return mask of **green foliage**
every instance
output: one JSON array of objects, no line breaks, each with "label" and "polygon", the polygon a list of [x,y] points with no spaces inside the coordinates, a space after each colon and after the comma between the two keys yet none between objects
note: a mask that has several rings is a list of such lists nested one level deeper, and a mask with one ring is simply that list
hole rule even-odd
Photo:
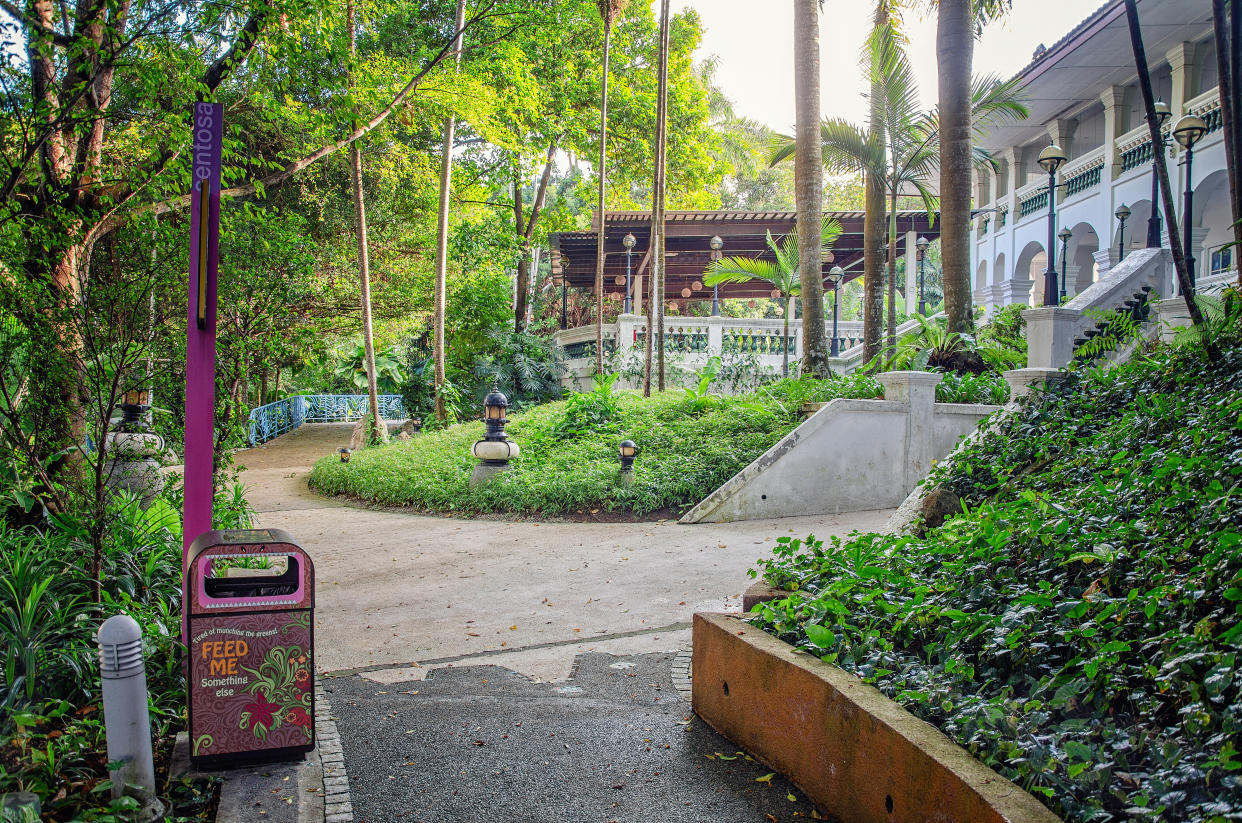
[{"label": "green foliage", "polygon": [[552,337],[501,329],[492,332],[490,339],[493,345],[492,350],[477,357],[474,372],[479,381],[480,389],[484,392],[494,385],[506,395],[511,407],[519,408],[559,398],[561,394],[560,378],[564,370],[562,349]]},{"label": "green foliage", "polygon": [[945,372],[942,380],[936,387],[936,402],[945,403],[964,403],[1001,405],[1008,401],[1010,394],[1010,387],[1004,376],[996,372],[988,371],[976,374]]},{"label": "green foliage", "polygon": [[[513,461],[509,471],[474,489],[468,487],[468,476],[477,461],[470,454],[471,445],[483,435],[482,423],[468,423],[418,435],[412,441],[357,453],[347,465],[331,458],[318,462],[311,472],[311,487],[324,494],[346,494],[373,504],[442,512],[517,512],[552,515],[600,510],[645,514],[659,510],[688,508],[749,464],[798,424],[800,400],[811,397],[876,397],[880,388],[873,377],[862,375],[818,381],[807,378],[780,382],[740,397],[720,397],[703,408],[682,392],[667,392],[646,398],[634,392],[614,390],[615,375],[597,379],[595,391],[571,394],[568,400],[541,405],[510,417],[506,432],[521,448],[521,456]],[[619,486],[617,446],[622,439],[631,439],[641,447],[633,486]]]},{"label": "green foliage", "polygon": [[[405,380],[395,348],[390,347],[374,352],[377,390],[379,394],[396,394]],[[344,352],[335,369],[336,375],[347,380],[356,389],[366,391],[368,384],[364,341],[358,339],[350,350]]]},{"label": "green foliage", "polygon": [[706,410],[717,402],[718,396],[710,393],[710,387],[720,370],[721,364],[721,358],[717,356],[711,356],[704,368],[697,374],[698,380],[694,387],[684,387],[690,409],[696,413]]},{"label": "green foliage", "polygon": [[773,558],[758,563],[766,579],[796,594],[758,609],[762,628],[866,679],[1072,821],[1140,817],[1165,820],[1225,821],[1242,815],[1242,765],[1237,743],[1242,730],[1242,682],[1236,674],[1242,626],[1242,344],[1236,331],[1219,339],[1223,356],[1214,364],[1197,348],[1159,348],[1112,369],[1078,369],[1055,391],[1021,400],[1017,410],[932,473],[928,484],[943,484],[961,496],[964,512],[921,537],[866,534],[826,542],[782,540]]},{"label": "green foliage", "polygon": [[975,373],[990,369],[998,372],[1024,366],[1026,361],[1025,344],[1019,349],[1010,345],[1005,335],[978,339],[971,335],[948,331],[946,318],[942,316],[930,318],[914,315],[920,327],[899,337],[895,348],[883,350],[864,368],[869,371],[913,370],[942,370]]},{"label": "green foliage", "polygon": [[[92,596],[93,580],[84,565],[91,552],[79,539],[84,527],[63,517],[44,529],[13,529],[0,524],[0,745],[0,793],[22,789],[40,794],[44,813],[59,819],[100,821],[133,819],[124,808],[108,806],[107,760],[100,708],[98,657],[94,634],[103,618],[120,613],[130,614],[142,628],[153,730],[159,740],[179,730],[184,724],[185,690],[180,637],[182,548],[178,502],[157,497],[145,511],[136,497],[122,493],[110,500],[111,514],[98,598]],[[238,486],[216,497],[212,522],[219,528],[249,528],[252,512]],[[184,781],[164,786],[161,795],[174,798],[179,814],[205,807],[213,792]]]},{"label": "green foliage", "polygon": [[1118,349],[1127,343],[1138,340],[1141,332],[1141,322],[1132,313],[1115,310],[1088,310],[1085,315],[1095,321],[1097,333],[1076,349],[1074,355],[1076,359],[1091,361]]},{"label": "green foliage", "polygon": [[1204,322],[1202,326],[1191,325],[1177,330],[1173,341],[1176,346],[1202,345],[1204,338],[1213,339],[1219,335],[1232,333],[1242,321],[1242,293],[1235,287],[1226,288],[1220,297],[1209,295],[1196,295],[1195,299],[1203,316]]}]

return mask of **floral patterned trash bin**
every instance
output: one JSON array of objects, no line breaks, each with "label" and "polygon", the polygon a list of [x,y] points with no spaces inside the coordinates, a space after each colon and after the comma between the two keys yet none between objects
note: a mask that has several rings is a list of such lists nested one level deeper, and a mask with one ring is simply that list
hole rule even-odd
[{"label": "floral patterned trash bin", "polygon": [[198,769],[276,760],[297,759],[314,747],[313,628],[314,584],[313,564],[305,552],[282,529],[210,531],[196,539],[190,547],[185,584],[185,602],[188,608],[189,728],[192,764]]}]

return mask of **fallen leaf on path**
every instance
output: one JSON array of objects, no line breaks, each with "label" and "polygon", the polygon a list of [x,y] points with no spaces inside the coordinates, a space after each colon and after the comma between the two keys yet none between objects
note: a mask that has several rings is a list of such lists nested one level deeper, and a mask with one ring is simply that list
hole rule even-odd
[{"label": "fallen leaf on path", "polygon": [[797,802],[797,798],[794,794],[790,793],[787,793],[787,799],[791,802]]},{"label": "fallen leaf on path", "polygon": [[764,783],[770,786],[775,773],[767,773],[769,774],[756,778],[755,777],[755,782],[759,782]]}]

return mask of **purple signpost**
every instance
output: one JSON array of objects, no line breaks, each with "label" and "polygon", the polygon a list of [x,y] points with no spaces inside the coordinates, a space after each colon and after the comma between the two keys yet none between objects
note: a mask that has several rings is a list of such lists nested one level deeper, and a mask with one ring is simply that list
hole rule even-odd
[{"label": "purple signpost", "polygon": [[183,549],[183,580],[189,547],[196,538],[212,528],[214,400],[218,249],[223,113],[223,104],[199,102],[193,105],[193,154],[192,171],[186,372]]}]

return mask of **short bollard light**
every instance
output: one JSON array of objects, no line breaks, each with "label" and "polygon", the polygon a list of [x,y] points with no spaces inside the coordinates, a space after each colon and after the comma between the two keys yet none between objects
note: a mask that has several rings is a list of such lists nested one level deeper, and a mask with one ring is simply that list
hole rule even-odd
[{"label": "short bollard light", "polygon": [[628,439],[622,441],[619,445],[620,469],[619,478],[621,485],[628,486],[632,485],[634,481],[634,476],[633,463],[639,449],[634,442]]},{"label": "short bollard light", "polygon": [[117,799],[126,794],[132,794],[143,804],[138,820],[151,821],[162,818],[165,810],[155,795],[155,779],[141,628],[133,618],[123,614],[110,617],[101,626],[96,637],[99,647],[103,705],[108,762],[122,764],[111,775],[113,799]]},{"label": "short bollard light", "polygon": [[352,449],[345,447],[339,448],[340,461],[343,463],[349,463],[352,455]]},{"label": "short bollard light", "polygon": [[509,440],[504,430],[507,420],[506,413],[508,405],[508,399],[495,385],[484,399],[484,417],[485,431],[484,438],[476,442],[472,448],[472,455],[481,462],[473,469],[469,483],[473,487],[488,480],[509,468],[509,461],[521,454],[517,444]]},{"label": "short bollard light", "polygon": [[144,427],[142,417],[150,409],[150,396],[148,391],[144,389],[127,390],[122,397],[120,408],[123,415],[118,427],[118,431],[133,432],[142,431]]}]

